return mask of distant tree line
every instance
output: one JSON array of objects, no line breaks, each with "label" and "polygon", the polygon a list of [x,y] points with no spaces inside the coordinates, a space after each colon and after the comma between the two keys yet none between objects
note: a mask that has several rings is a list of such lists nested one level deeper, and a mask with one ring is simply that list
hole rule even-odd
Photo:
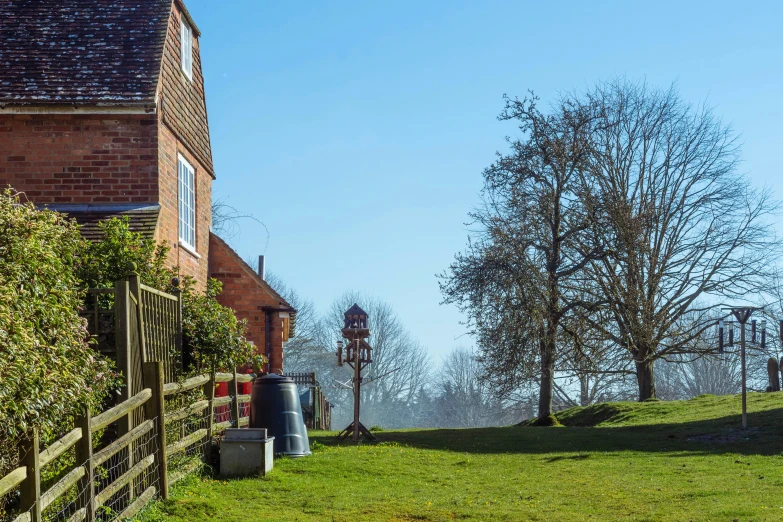
[{"label": "distant tree line", "polygon": [[336,348],[343,322],[343,313],[356,302],[368,313],[372,334],[369,341],[373,349],[373,361],[363,374],[361,420],[367,427],[378,426],[385,428],[426,427],[470,427],[508,425],[529,417],[531,409],[528,398],[498,396],[493,392],[492,385],[483,374],[483,367],[473,352],[465,348],[457,348],[447,355],[441,365],[434,365],[426,348],[413,338],[389,304],[375,297],[356,292],[347,292],[334,300],[325,313],[319,313],[312,302],[304,298],[275,274],[269,273],[266,279],[297,311],[296,337],[289,339],[284,348],[285,373],[315,372],[328,399],[333,405],[332,428],[339,429],[351,423],[353,412],[353,396],[351,386],[352,371],[350,367],[337,365]]}]

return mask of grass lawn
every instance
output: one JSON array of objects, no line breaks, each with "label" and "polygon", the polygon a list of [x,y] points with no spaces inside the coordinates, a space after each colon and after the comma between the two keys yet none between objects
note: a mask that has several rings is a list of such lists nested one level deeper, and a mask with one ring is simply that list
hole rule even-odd
[{"label": "grass lawn", "polygon": [[173,490],[170,502],[154,504],[145,515],[145,520],[195,521],[206,520],[235,521],[399,521],[498,520],[517,521],[646,520],[783,521],[783,393],[749,394],[749,430],[740,430],[739,397],[702,396],[688,401],[607,404],[561,411],[558,417],[567,427],[515,427],[453,430],[403,430],[378,433],[380,443],[356,445],[335,442],[332,432],[312,432],[313,456],[304,459],[279,459],[269,477],[227,481],[195,476]]}]

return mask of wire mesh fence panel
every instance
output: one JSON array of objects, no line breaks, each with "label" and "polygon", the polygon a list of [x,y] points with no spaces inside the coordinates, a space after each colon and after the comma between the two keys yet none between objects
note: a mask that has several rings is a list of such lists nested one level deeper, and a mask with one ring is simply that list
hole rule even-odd
[{"label": "wire mesh fence panel", "polygon": [[204,404],[202,408],[183,417],[176,414],[201,403],[206,403],[202,400],[203,394],[190,392],[181,394],[166,401],[166,412],[177,415],[176,419],[166,421],[167,466],[171,483],[175,482],[187,474],[201,468],[208,449],[211,445],[211,438],[209,434],[209,408]]},{"label": "wire mesh fence panel", "polygon": [[[238,419],[249,415],[249,403],[244,402],[248,396],[234,394],[216,398],[211,396],[216,376],[197,376],[181,391],[163,383],[162,362],[153,362],[145,366],[144,375],[151,386],[123,402],[93,417],[88,413],[75,420],[73,429],[43,449],[34,430],[32,442],[24,442],[33,450],[19,451],[19,455],[25,455],[20,467],[11,470],[4,476],[3,502],[0,506],[0,521],[33,519],[50,522],[83,520],[95,507],[95,521],[110,522],[135,514],[157,494],[167,498],[168,486],[188,474],[201,468],[204,463],[212,464],[221,433],[228,427],[242,426]],[[30,511],[21,513],[31,502],[36,506]],[[35,516],[35,509],[41,509],[41,519]],[[232,383],[232,390],[237,391],[236,383]]]},{"label": "wire mesh fence panel", "polygon": [[95,484],[96,520],[103,522],[110,522],[116,520],[137,500],[152,487],[156,492],[161,489],[155,469],[155,456],[157,452],[157,441],[158,423],[154,422],[153,427],[123,449],[100,465],[95,468]]},{"label": "wire mesh fence panel", "polygon": [[[42,507],[42,520],[45,522],[56,522],[82,519],[77,515],[82,509],[81,500],[85,497],[87,486],[78,480],[74,485],[67,489],[64,493],[45,508]],[[84,469],[90,463],[87,461],[82,461],[74,470]],[[42,499],[46,496],[43,494]]]},{"label": "wire mesh fence panel", "polygon": [[[76,463],[74,448],[70,448],[54,459],[45,463],[41,471],[40,510],[42,522],[72,522],[84,520],[87,511],[86,504],[92,497],[96,507],[96,521],[109,522],[122,519],[127,514],[138,511],[160,489],[154,459],[157,452],[157,423],[152,421],[151,427],[134,438],[133,442],[97,463],[102,450],[96,451],[91,458]],[[7,512],[0,515],[2,522],[33,520],[34,507],[22,512],[11,503]],[[84,480],[92,462],[94,467],[94,481]],[[111,443],[103,445],[110,447]]]},{"label": "wire mesh fence panel", "polygon": [[[232,416],[231,411],[231,407],[230,403],[228,404],[215,407],[214,418],[214,423],[218,424],[231,421],[233,427],[236,421]],[[234,398],[229,397],[233,402]]]}]

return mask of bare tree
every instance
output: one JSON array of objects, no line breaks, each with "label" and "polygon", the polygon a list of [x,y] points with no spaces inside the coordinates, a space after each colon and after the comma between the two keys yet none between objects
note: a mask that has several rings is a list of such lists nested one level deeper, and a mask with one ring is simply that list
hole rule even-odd
[{"label": "bare tree", "polygon": [[[694,107],[681,101],[675,89],[655,90],[643,84],[620,80],[599,85],[584,97],[602,121],[593,137],[592,179],[598,184],[594,201],[603,214],[602,225],[595,227],[595,242],[608,245],[613,255],[591,262],[591,274],[601,291],[595,298],[605,302],[613,320],[609,324],[595,322],[635,363],[639,400],[655,397],[654,361],[703,349],[694,341],[711,325],[711,313],[723,298],[742,298],[756,290],[778,253],[778,246],[773,238],[768,217],[777,209],[768,192],[753,190],[746,178],[738,173],[739,151],[736,135],[705,106]],[[698,301],[709,294],[713,299]]]},{"label": "bare tree", "polygon": [[[266,237],[263,252],[268,245],[270,236],[269,230],[263,221],[248,213],[243,212],[228,203],[225,199],[213,198],[211,206],[211,223],[210,228],[216,234],[229,241],[237,237],[241,233],[240,221],[245,220],[250,220],[260,225],[264,230]],[[257,261],[253,264],[257,267]]]},{"label": "bare tree", "polygon": [[684,393],[689,397],[695,397],[702,394],[725,395],[740,393],[740,362],[737,354],[723,354],[721,355],[708,355],[680,365],[681,380]]},{"label": "bare tree", "polygon": [[613,343],[604,339],[586,336],[573,338],[569,342],[573,343],[572,347],[561,350],[566,355],[559,361],[555,389],[555,401],[563,407],[586,406],[601,402],[627,400],[631,395],[628,388],[628,379],[633,373],[626,357],[616,349]]},{"label": "bare tree", "polygon": [[524,379],[535,378],[539,384],[538,416],[544,423],[551,415],[561,322],[575,307],[587,305],[571,293],[571,283],[590,261],[602,257],[601,242],[587,243],[585,234],[593,225],[594,211],[581,203],[584,192],[590,189],[586,176],[589,166],[594,119],[590,108],[567,100],[561,101],[548,113],[540,112],[534,97],[523,100],[506,98],[506,106],[499,119],[518,123],[522,138],[508,139],[511,151],[485,170],[482,206],[470,214],[477,231],[477,239],[469,242],[466,252],[458,254],[440,283],[445,303],[454,303],[467,314],[481,351],[481,360],[505,388],[514,388]]},{"label": "bare tree", "polygon": [[471,350],[460,347],[449,353],[446,357],[434,380],[436,397],[435,401],[437,416],[433,419],[438,427],[477,427],[506,425],[522,420],[522,415],[516,403],[504,400],[498,396],[490,382],[484,378],[484,369]]}]

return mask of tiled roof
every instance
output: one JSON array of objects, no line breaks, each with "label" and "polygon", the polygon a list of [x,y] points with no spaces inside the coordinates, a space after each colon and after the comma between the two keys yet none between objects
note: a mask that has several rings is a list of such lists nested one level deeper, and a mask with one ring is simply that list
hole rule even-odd
[{"label": "tiled roof", "polygon": [[80,205],[66,204],[58,205],[44,205],[49,209],[64,213],[75,219],[80,226],[81,235],[90,241],[97,241],[103,238],[103,234],[97,223],[116,217],[128,216],[129,220],[129,229],[140,234],[146,238],[153,238],[156,228],[160,209],[160,205],[143,204],[139,205],[110,205],[88,204]]},{"label": "tiled roof", "polygon": [[0,105],[37,105],[60,104],[89,105],[146,105],[154,102],[171,4],[171,0],[2,0],[0,4]]}]

